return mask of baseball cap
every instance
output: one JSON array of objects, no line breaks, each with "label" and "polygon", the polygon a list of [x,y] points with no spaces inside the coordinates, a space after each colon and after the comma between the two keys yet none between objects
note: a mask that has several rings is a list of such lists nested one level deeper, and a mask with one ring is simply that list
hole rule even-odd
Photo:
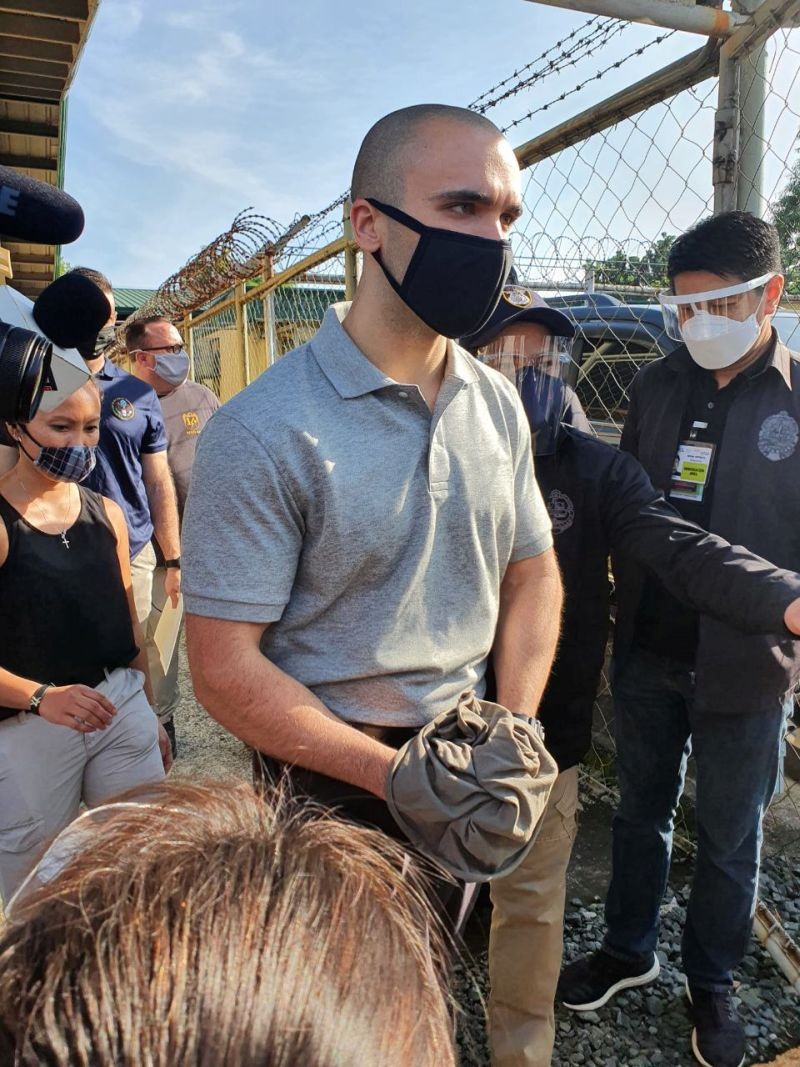
[{"label": "baseball cap", "polygon": [[549,306],[540,295],[527,286],[519,283],[516,271],[512,268],[507,282],[502,291],[500,300],[494,312],[482,326],[471,334],[459,339],[459,344],[464,348],[473,351],[487,344],[499,333],[514,322],[531,322],[543,324],[557,336],[573,337],[576,331],[574,325],[568,317],[561,312]]}]

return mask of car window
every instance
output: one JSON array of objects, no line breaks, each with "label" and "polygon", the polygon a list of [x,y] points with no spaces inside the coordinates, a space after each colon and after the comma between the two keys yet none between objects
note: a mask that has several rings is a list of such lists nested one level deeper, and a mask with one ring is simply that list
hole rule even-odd
[{"label": "car window", "polygon": [[781,340],[793,351],[800,351],[800,314],[792,311],[778,311],[773,318],[773,323]]},{"label": "car window", "polygon": [[627,339],[615,338],[603,330],[601,334],[581,331],[582,346],[576,391],[584,409],[596,433],[604,439],[617,444],[628,407],[630,386],[638,370],[646,363],[662,355],[655,343],[647,339]]}]

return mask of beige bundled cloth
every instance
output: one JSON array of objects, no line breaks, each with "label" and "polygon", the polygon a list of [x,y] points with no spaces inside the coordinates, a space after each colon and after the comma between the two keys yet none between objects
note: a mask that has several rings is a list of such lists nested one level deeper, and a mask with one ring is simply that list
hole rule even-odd
[{"label": "beige bundled cloth", "polygon": [[546,749],[537,726],[499,705],[478,699],[472,692],[466,695],[454,710],[441,714],[399,749],[389,777],[386,800],[394,818],[410,841],[454,876],[467,881],[484,882],[513,871],[529,851],[558,772],[555,762]]}]

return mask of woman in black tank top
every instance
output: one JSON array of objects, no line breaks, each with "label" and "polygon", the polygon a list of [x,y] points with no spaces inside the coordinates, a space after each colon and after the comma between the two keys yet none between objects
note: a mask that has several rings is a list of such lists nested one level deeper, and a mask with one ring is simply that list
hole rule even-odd
[{"label": "woman in black tank top", "polygon": [[119,506],[78,484],[92,469],[99,434],[100,396],[92,379],[51,412],[39,412],[29,424],[8,427],[19,448],[18,464],[0,479],[0,893],[7,899],[32,867],[44,842],[75,817],[82,801],[91,807],[128,788],[159,779],[171,758],[169,742],[150,706],[152,699],[143,642],[131,593],[127,529]]}]

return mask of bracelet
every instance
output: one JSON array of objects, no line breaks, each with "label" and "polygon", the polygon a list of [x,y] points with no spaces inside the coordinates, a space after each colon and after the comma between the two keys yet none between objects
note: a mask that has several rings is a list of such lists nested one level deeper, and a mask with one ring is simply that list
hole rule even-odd
[{"label": "bracelet", "polygon": [[181,565],[181,561],[180,557],[178,557],[173,559],[165,560],[165,565],[164,563],[166,569],[180,569]]},{"label": "bracelet", "polygon": [[54,687],[54,683],[44,683],[35,690],[29,702],[28,713],[36,715],[39,715],[39,708],[42,700],[46,692],[49,688]]}]

